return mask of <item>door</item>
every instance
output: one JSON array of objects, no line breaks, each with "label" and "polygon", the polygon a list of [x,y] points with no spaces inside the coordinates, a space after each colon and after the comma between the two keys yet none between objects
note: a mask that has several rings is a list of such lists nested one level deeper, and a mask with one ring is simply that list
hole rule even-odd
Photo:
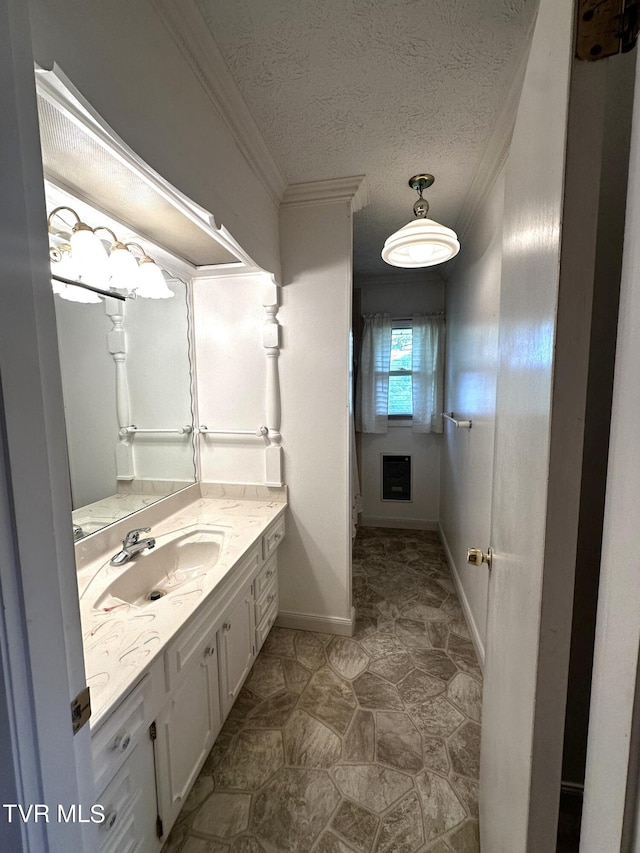
[{"label": "door", "polygon": [[569,0],[541,0],[505,174],[505,193],[491,533],[494,556],[489,585],[480,782],[480,829],[482,850],[491,853],[550,853],[555,852],[579,500],[589,340],[599,170],[596,111],[583,108],[590,88],[581,84],[584,71],[573,63],[574,4]]},{"label": "door", "polygon": [[164,825],[164,837],[168,835],[170,829],[184,803],[189,791],[209,752],[221,727],[219,694],[218,659],[215,632],[203,639],[194,657],[194,661],[184,676],[173,689],[172,695],[156,720],[156,739],[155,743],[160,814]]},{"label": "door", "polygon": [[580,853],[640,851],[640,741],[638,737],[638,722],[640,718],[640,562],[638,558],[638,483],[640,479],[640,454],[638,448],[638,424],[640,420],[640,384],[637,377],[640,353],[640,64],[637,63],[634,102],[619,316],[600,575],[581,842]]},{"label": "door", "polygon": [[87,815],[94,797],[88,724],[73,737],[69,704],[85,685],[83,658],[71,524],[71,508],[53,297],[49,279],[44,191],[36,108],[34,72],[27,4],[19,0],[7,0],[0,4],[0,113],[2,117],[2,153],[0,171],[3,199],[0,211],[0,500],[0,632],[2,691],[0,714],[0,752],[2,756],[2,802],[48,805],[51,819],[24,824],[0,820],[0,850],[65,852],[95,849],[94,826],[56,820],[57,804],[79,804]]},{"label": "door", "polygon": [[255,657],[255,635],[254,602],[250,584],[240,593],[226,613],[222,627],[218,632],[220,655],[220,672],[222,711],[223,719],[227,716],[253,664]]}]

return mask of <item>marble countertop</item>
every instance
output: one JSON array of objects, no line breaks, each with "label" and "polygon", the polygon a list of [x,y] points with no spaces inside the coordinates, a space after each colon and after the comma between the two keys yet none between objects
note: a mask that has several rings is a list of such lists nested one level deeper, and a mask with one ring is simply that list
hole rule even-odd
[{"label": "marble countertop", "polygon": [[[203,497],[196,500],[154,525],[150,535],[155,537],[159,547],[178,531],[198,525],[215,525],[225,532],[224,542],[215,568],[181,584],[179,589],[154,602],[140,606],[125,603],[97,608],[96,603],[119,575],[145,559],[145,551],[123,567],[113,568],[108,563],[114,552],[112,548],[80,566],[77,572],[87,681],[91,691],[92,714],[91,725],[95,729],[110,711],[130,690],[189,618],[224,581],[271,524],[285,511],[286,503],[279,501]],[[131,519],[131,527],[144,524],[144,517]]]}]

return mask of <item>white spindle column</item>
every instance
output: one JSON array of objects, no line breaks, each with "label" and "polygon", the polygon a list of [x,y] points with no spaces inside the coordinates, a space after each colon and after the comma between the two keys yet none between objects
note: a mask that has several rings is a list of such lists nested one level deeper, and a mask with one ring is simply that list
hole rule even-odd
[{"label": "white spindle column", "polygon": [[[124,327],[125,304],[108,298],[105,302],[105,309],[112,322],[112,328],[108,334],[108,347],[115,363],[116,411],[119,429],[131,426],[131,418],[126,361],[127,354],[126,347],[126,333]],[[129,434],[120,435],[116,447],[116,480],[133,480],[135,476],[135,466],[132,442]]]},{"label": "white spindle column", "polygon": [[267,358],[266,383],[266,424],[268,428],[268,445],[265,449],[265,484],[272,486],[281,486],[283,481],[282,436],[280,431],[281,421],[281,405],[278,360],[280,352],[280,328],[277,318],[278,308],[278,288],[273,282],[264,283],[262,298],[266,316],[263,327],[263,344]]}]

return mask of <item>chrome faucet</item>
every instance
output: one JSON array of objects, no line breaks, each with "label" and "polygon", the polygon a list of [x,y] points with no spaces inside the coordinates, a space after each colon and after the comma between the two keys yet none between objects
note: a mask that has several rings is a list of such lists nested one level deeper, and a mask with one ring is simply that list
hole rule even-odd
[{"label": "chrome faucet", "polygon": [[140,533],[151,531],[149,527],[133,529],[127,533],[122,543],[122,549],[111,558],[110,565],[115,566],[120,566],[126,563],[143,550],[153,548],[156,543],[155,538],[151,537],[144,539],[140,539]]}]

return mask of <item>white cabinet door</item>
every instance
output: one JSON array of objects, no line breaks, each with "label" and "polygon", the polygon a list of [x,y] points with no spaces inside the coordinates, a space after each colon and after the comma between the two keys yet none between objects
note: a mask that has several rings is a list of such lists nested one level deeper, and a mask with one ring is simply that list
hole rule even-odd
[{"label": "white cabinet door", "polygon": [[156,736],[157,783],[161,816],[165,838],[181,808],[190,788],[209,752],[221,727],[218,672],[218,658],[215,636],[211,635],[203,639],[197,659],[188,669],[174,690],[172,696],[156,720]]},{"label": "white cabinet door", "polygon": [[222,714],[226,718],[253,664],[255,657],[255,635],[254,602],[251,584],[247,584],[240,595],[233,601],[225,615],[222,628],[218,632],[218,641],[220,656],[220,675]]}]

